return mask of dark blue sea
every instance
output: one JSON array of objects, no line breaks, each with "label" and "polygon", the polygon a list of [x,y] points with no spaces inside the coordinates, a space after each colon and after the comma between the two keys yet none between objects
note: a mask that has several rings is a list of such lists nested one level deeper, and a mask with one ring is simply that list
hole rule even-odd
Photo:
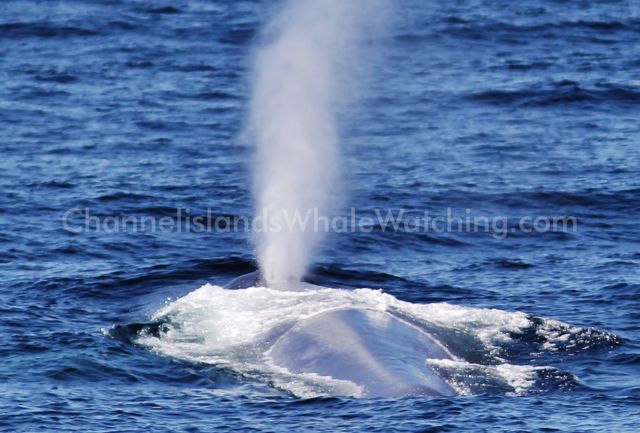
[{"label": "dark blue sea", "polygon": [[[230,291],[218,287],[257,267],[253,235],[247,230],[224,229],[255,215],[252,191],[253,146],[243,138],[251,87],[251,59],[261,29],[277,8],[276,2],[182,0],[2,0],[0,8],[0,432],[426,431],[430,432],[640,432],[640,4],[635,0],[523,0],[392,1],[385,29],[368,52],[358,102],[341,130],[342,214],[375,218],[380,211],[407,219],[425,213],[454,223],[451,230],[418,230],[386,224],[331,234],[315,257],[308,279],[323,286],[342,289],[303,298],[257,289]],[[357,398],[329,381],[274,373],[256,355],[261,332],[336,304],[396,309],[437,329],[459,361],[431,365],[461,394],[454,397]],[[117,226],[125,217],[166,222],[168,230]],[[213,231],[189,223],[197,216],[224,222]]]}]

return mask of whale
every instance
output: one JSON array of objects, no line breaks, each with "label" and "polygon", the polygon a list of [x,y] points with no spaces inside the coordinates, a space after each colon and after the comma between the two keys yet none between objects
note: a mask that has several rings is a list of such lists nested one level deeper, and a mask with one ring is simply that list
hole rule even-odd
[{"label": "whale", "polygon": [[[348,307],[321,312],[298,321],[273,340],[265,355],[273,365],[290,373],[301,374],[312,374],[350,382],[360,388],[360,397],[373,397],[392,398],[407,396],[454,396],[457,392],[440,375],[427,364],[427,359],[456,359],[447,347],[425,328],[386,311]],[[228,283],[224,288],[237,289],[265,285],[258,271],[237,278]],[[290,284],[286,287],[294,287],[298,290],[314,290],[322,287],[307,283]]]}]

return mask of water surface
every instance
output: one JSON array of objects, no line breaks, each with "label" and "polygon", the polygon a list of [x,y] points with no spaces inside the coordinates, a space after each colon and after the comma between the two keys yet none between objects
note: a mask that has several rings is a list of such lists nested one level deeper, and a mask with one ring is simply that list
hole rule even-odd
[{"label": "water surface", "polygon": [[[343,160],[345,204],[373,217],[377,209],[446,215],[448,207],[454,214],[509,218],[509,233],[416,233],[377,230],[333,235],[311,273],[315,282],[331,287],[374,290],[354,292],[355,303],[375,300],[379,290],[426,313],[434,302],[476,313],[490,307],[522,322],[501,322],[499,353],[478,352],[473,362],[490,370],[502,364],[545,368],[523,387],[516,382],[470,389],[469,394],[451,398],[366,399],[299,395],[286,386],[229,366],[189,358],[140,341],[137,331],[163,314],[180,314],[181,304],[172,301],[211,283],[190,296],[212,295],[231,278],[255,269],[254,253],[248,232],[69,232],[61,222],[67,210],[88,208],[97,217],[133,215],[176,220],[176,208],[235,219],[252,215],[250,162],[252,149],[241,137],[249,90],[249,58],[253,40],[272,7],[258,1],[3,1],[0,17],[0,152],[0,311],[0,429],[8,431],[285,431],[308,428],[320,430],[633,432],[639,430],[640,232],[640,151],[638,114],[640,107],[640,19],[637,6],[627,1],[394,1],[393,21],[378,58],[372,60],[362,107],[344,128]],[[577,217],[578,231],[530,233],[516,227],[519,217]],[[492,318],[467,325],[449,320],[447,325],[471,332]]]}]

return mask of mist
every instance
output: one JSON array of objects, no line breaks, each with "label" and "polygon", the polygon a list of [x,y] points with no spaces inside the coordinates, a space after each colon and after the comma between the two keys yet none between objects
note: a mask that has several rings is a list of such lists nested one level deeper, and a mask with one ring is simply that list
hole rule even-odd
[{"label": "mist", "polygon": [[[261,42],[255,53],[253,83],[249,117],[249,134],[255,145],[254,190],[256,214],[268,222],[267,229],[256,234],[257,254],[262,276],[270,286],[301,280],[312,260],[313,253],[321,242],[324,234],[314,231],[312,221],[304,219],[312,212],[314,216],[327,216],[333,205],[339,202],[340,156],[340,110],[354,101],[357,78],[356,72],[361,66],[363,41],[380,20],[382,2],[369,0],[292,0],[286,2],[263,31]],[[309,224],[292,224],[298,218],[299,223],[304,220]]]}]

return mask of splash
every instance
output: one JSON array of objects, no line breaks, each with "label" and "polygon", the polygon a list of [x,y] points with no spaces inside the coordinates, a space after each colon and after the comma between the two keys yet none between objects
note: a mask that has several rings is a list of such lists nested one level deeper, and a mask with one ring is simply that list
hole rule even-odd
[{"label": "splash", "polygon": [[327,216],[336,201],[336,187],[339,176],[339,130],[338,111],[348,102],[362,45],[363,36],[371,33],[372,25],[379,22],[381,2],[374,0],[289,0],[263,33],[263,43],[256,52],[255,72],[249,118],[249,133],[256,146],[256,162],[254,184],[256,214],[264,224],[257,234],[257,254],[264,280],[272,287],[301,280],[310,262],[313,251],[324,237],[314,222]]},{"label": "splash", "polygon": [[[162,308],[153,315],[151,324],[131,326],[136,342],[162,354],[199,365],[212,365],[235,372],[257,384],[267,384],[302,397],[333,396],[338,395],[361,396],[363,391],[356,383],[316,374],[291,372],[276,365],[269,355],[269,350],[283,333],[297,324],[330,311],[355,309],[389,314],[434,335],[453,355],[453,359],[425,359],[425,365],[434,370],[460,394],[469,395],[485,393],[519,395],[575,387],[578,381],[571,373],[546,365],[545,361],[557,362],[557,355],[574,356],[617,346],[621,340],[615,335],[594,329],[573,327],[561,322],[516,312],[458,306],[444,303],[434,304],[415,304],[402,301],[381,291],[368,289],[345,290],[322,288],[311,291],[284,291],[263,287],[229,290],[216,286],[206,285]],[[113,328],[110,333],[121,338],[122,329]]]}]

